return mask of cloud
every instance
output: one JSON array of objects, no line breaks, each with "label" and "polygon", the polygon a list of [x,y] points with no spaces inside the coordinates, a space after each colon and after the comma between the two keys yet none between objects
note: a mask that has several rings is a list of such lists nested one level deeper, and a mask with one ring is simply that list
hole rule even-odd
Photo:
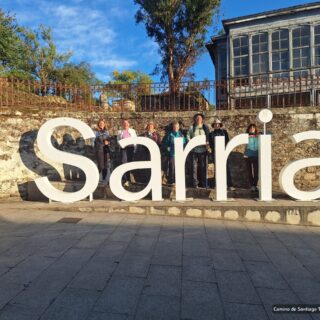
[{"label": "cloud", "polygon": [[117,7],[113,7],[109,10],[108,14],[111,16],[118,18],[125,18],[130,14],[129,10],[128,10],[124,8]]},{"label": "cloud", "polygon": [[114,57],[112,58],[105,58],[104,60],[94,61],[92,63],[93,66],[107,67],[111,67],[114,69],[121,69],[131,67],[137,64],[137,62],[133,60],[125,59],[123,59]]},{"label": "cloud", "polygon": [[53,13],[57,16],[61,17],[63,19],[74,17],[76,17],[78,13],[78,11],[76,7],[67,6],[63,5],[59,5],[53,9]]}]

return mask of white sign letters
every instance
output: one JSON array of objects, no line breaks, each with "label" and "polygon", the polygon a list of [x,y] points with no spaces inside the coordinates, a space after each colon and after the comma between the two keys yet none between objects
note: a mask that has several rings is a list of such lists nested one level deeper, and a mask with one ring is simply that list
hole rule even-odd
[{"label": "white sign letters", "polygon": [[[294,176],[298,171],[307,167],[314,166],[320,166],[320,158],[310,158],[308,159],[297,160],[287,165],[281,170],[279,179],[279,183],[283,191],[284,191],[290,196],[298,200],[305,200],[303,201],[314,200],[320,198],[320,187],[314,190],[310,191],[303,191],[299,190],[295,187],[294,180]],[[298,143],[307,140],[320,140],[320,131],[307,131],[293,135],[292,139],[294,143]]]},{"label": "white sign letters", "polygon": [[[47,121],[39,130],[36,142],[42,154],[51,160],[79,167],[85,174],[86,180],[82,189],[75,192],[64,192],[53,187],[47,177],[42,177],[35,180],[38,189],[49,199],[60,202],[70,203],[84,199],[94,192],[98,185],[99,173],[96,164],[86,157],[65,152],[55,149],[51,142],[51,137],[56,127],[67,126],[77,129],[82,135],[84,139],[91,139],[95,137],[94,133],[88,125],[79,120],[71,118],[58,118]],[[162,201],[161,168],[161,158],[160,149],[154,141],[145,137],[131,137],[119,141],[120,147],[124,148],[130,145],[142,145],[150,151],[150,161],[136,161],[119,165],[112,173],[110,179],[110,189],[120,199],[128,201],[135,201],[143,198],[151,192],[153,201]],[[272,121],[272,112],[268,110],[262,110],[258,115],[258,121],[264,124],[264,134],[259,136],[259,171],[260,175],[259,188],[259,201],[272,201],[271,135],[266,134],[266,123]],[[215,161],[216,201],[227,201],[227,159],[234,148],[240,145],[248,143],[249,139],[248,134],[240,134],[229,141],[225,147],[225,138],[220,136],[215,137]],[[300,170],[312,166],[320,166],[320,157],[298,160],[290,163],[283,168],[280,174],[279,181],[281,188],[291,197],[298,200],[312,200],[320,198],[320,185],[317,189],[310,191],[302,191],[297,189],[294,183],[294,176]],[[183,149],[183,138],[175,138],[175,161],[176,201],[186,201],[185,163],[187,156],[193,148],[206,144],[206,137],[202,135],[194,138]],[[123,175],[129,171],[147,168],[151,170],[151,176],[148,185],[142,190],[138,192],[131,192],[125,189],[122,184]],[[295,144],[307,140],[320,140],[320,131],[308,131],[295,134],[292,138]]]},{"label": "white sign letters", "polygon": [[84,199],[94,192],[98,185],[99,177],[99,173],[96,164],[86,157],[65,152],[56,149],[52,146],[51,137],[54,131],[57,127],[66,126],[72,127],[78,130],[82,135],[84,139],[89,139],[95,137],[94,133],[88,125],[81,121],[76,119],[63,117],[65,118],[56,118],[48,121],[42,125],[38,132],[37,139],[37,144],[41,153],[51,160],[79,167],[85,174],[86,178],[85,184],[81,190],[74,192],[64,192],[53,187],[47,177],[42,177],[35,180],[35,182],[39,190],[48,198],[55,201],[66,203],[72,203]]},{"label": "white sign letters", "polygon": [[[118,142],[122,148],[125,148],[126,146],[138,144],[143,145],[148,148],[151,157],[151,161],[137,161],[123,164],[117,167],[112,173],[110,179],[110,187],[112,192],[119,198],[128,201],[134,201],[139,200],[143,198],[152,190],[152,201],[158,201],[162,200],[161,170],[161,156],[158,145],[152,140],[148,138],[144,137],[130,137],[132,138],[123,139]],[[150,167],[151,171],[151,175],[150,180],[147,186],[142,191],[134,193],[130,192],[123,188],[122,183],[122,178],[125,173],[132,170],[139,169],[145,169]]]}]

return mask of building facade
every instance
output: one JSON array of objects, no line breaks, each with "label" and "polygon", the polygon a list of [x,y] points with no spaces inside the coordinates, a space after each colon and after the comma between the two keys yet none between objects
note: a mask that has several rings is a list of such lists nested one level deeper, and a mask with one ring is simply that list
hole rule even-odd
[{"label": "building facade", "polygon": [[320,105],[320,2],[313,3],[250,15],[227,20],[223,20],[223,32],[218,36],[213,37],[207,46],[215,67],[215,77],[217,82],[216,99],[217,108],[223,109],[228,107],[235,108],[302,106],[303,105]]}]

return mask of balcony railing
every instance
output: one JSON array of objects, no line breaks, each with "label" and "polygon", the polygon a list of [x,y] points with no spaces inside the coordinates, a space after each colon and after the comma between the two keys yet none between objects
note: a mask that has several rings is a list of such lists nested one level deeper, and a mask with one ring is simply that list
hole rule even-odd
[{"label": "balcony railing", "polygon": [[296,78],[291,77],[281,78],[268,75],[255,76],[218,81],[209,81],[183,82],[175,92],[170,91],[168,83],[136,84],[108,84],[93,86],[79,86],[54,82],[46,83],[8,78],[0,78],[0,107],[6,107],[11,108],[20,107],[42,109],[63,109],[69,111],[112,111],[116,112],[135,111],[147,112],[172,111],[193,111],[262,108],[269,107],[273,108],[286,107],[320,106],[320,76],[312,76]]},{"label": "balcony railing", "polygon": [[243,78],[229,79],[227,94],[222,95],[227,101],[227,108],[241,109],[270,107],[271,108],[292,107],[315,106],[320,106],[320,76],[292,77],[293,76],[282,77],[272,77],[268,75],[262,75]]}]

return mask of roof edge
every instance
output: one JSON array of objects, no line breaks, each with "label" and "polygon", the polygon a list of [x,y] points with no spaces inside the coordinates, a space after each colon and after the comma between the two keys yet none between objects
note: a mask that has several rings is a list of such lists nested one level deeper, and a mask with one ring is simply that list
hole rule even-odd
[{"label": "roof edge", "polygon": [[299,12],[307,10],[320,9],[320,1],[316,1],[318,2],[307,3],[302,5],[293,6],[274,10],[271,10],[259,13],[242,16],[241,16],[234,18],[222,20],[223,27],[227,27],[233,24],[237,24],[254,20],[258,19],[271,18],[269,17],[279,16],[292,13]]}]

